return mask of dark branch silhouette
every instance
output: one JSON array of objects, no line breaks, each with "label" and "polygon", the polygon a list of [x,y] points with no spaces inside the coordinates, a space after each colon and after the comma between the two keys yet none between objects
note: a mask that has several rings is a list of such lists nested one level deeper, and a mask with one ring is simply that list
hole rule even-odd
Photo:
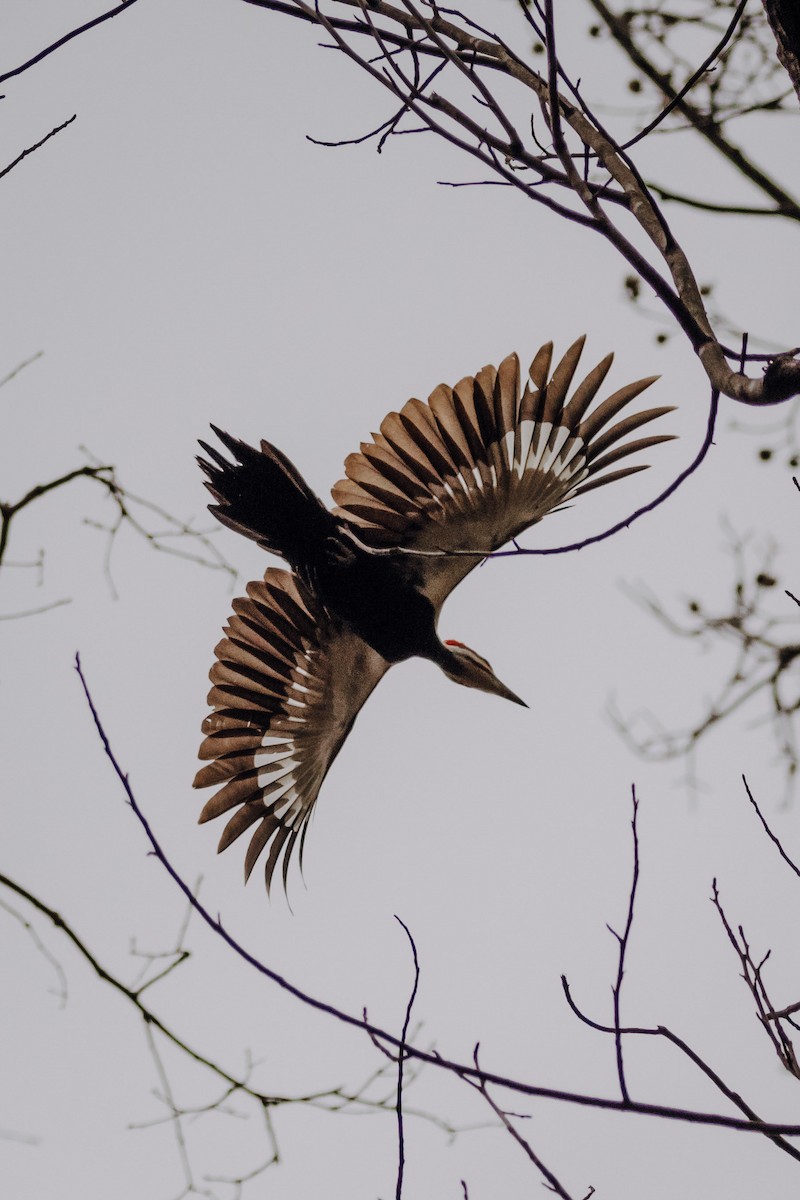
[{"label": "dark branch silhouette", "polygon": [[101,14],[70,31],[55,41],[49,44],[30,59],[15,67],[0,74],[0,84],[19,76],[74,39],[132,7],[136,0],[122,0],[118,6]]},{"label": "dark branch silhouette", "polygon": [[[635,23],[614,11],[602,0],[588,0],[610,34],[625,53],[633,66],[654,85],[660,95],[666,99],[670,108],[684,118],[690,128],[703,138],[743,176],[773,202],[773,214],[800,221],[800,203],[756,164],[724,134],[724,111],[719,111],[718,98],[722,89],[719,79],[706,98],[707,108],[697,107],[688,100],[686,88],[675,89],[672,71],[660,70],[637,40]],[[748,85],[752,86],[752,79],[748,81],[737,80],[731,91],[731,104],[738,105]],[[681,24],[680,15],[678,20],[660,30],[657,41],[660,48],[669,47],[668,37]],[[642,29],[646,38],[648,34],[647,18],[653,10],[643,9]],[[671,195],[672,200],[697,205],[697,200]],[[766,100],[763,106],[775,108],[775,101]],[[725,205],[715,211],[726,211]],[[749,21],[745,29],[753,28]],[[742,20],[739,13],[736,25]]]},{"label": "dark branch silhouette", "polygon": [[[457,11],[401,0],[400,6],[379,0],[331,0],[327,9],[299,0],[243,0],[253,6],[291,16],[321,28],[330,36],[331,44],[399,102],[402,110],[387,125],[390,136],[401,132],[403,116],[408,116],[482,164],[493,176],[561,216],[599,234],[609,242],[664,305],[688,339],[714,389],[744,404],[777,404],[800,392],[800,365],[793,350],[774,355],[762,377],[749,377],[728,364],[727,358],[742,358],[724,345],[712,327],[694,271],[656,199],[625,148],[591,110],[556,53],[554,12],[546,5],[537,24],[526,5],[526,16],[540,35],[547,54],[547,76],[538,73],[503,40]],[[538,106],[552,144],[551,149],[517,125],[495,91],[492,76],[503,76]],[[800,206],[729,145],[725,152],[741,172],[768,192],[780,211],[800,218]],[[475,111],[431,86],[432,74],[422,81],[420,57],[433,58],[446,69],[436,77],[444,89],[459,77],[472,88]],[[614,209],[621,207],[633,216],[650,242],[650,255],[638,249],[624,231]],[[675,111],[684,111],[688,101],[676,96]],[[613,14],[600,4],[602,19],[613,22]],[[361,19],[337,15],[355,8]],[[566,194],[561,201],[550,194],[553,187]],[[365,38],[373,49],[361,49]]]},{"label": "dark branch silhouette", "polygon": [[[75,121],[77,113],[42,137],[39,141],[23,150],[12,162],[0,170],[0,179],[7,175],[27,157],[39,149],[49,140],[60,133]],[[14,372],[0,381],[0,386],[9,381],[17,373]]]},{"label": "dark branch silhouette", "polygon": [[[800,221],[800,202],[733,140],[735,123],[751,112],[779,115],[796,109],[786,75],[800,96],[798,25],[791,0],[762,0],[778,47],[776,59],[768,27],[753,5],[697,5],[696,12],[673,14],[660,4],[617,12],[596,0],[597,32],[613,38],[647,88],[648,112],[633,137],[612,131],[583,96],[575,67],[557,45],[557,7],[552,0],[518,0],[520,15],[538,40],[544,70],[534,71],[528,45],[519,51],[457,9],[419,0],[242,0],[249,5],[305,22],[390,96],[390,115],[356,137],[311,141],[330,148],[371,142],[381,154],[395,137],[428,132],[462,152],[487,178],[447,181],[447,186],[510,187],[547,212],[605,238],[627,265],[630,294],[652,292],[696,354],[711,384],[712,397],[706,436],[692,463],[654,500],[604,532],[566,546],[542,550],[517,548],[494,555],[566,553],[609,538],[668,499],[702,463],[713,442],[718,395],[761,408],[800,396],[798,349],[749,353],[748,339],[718,314],[667,220],[663,205],[671,201],[714,214],[746,214]],[[626,923],[619,934],[612,1024],[599,1024],[580,1011],[563,977],[566,1002],[582,1023],[614,1039],[619,1100],[546,1088],[483,1070],[476,1045],[471,1063],[459,1063],[418,1047],[410,1023],[421,972],[413,939],[414,981],[399,1036],[304,993],[241,946],[207,910],[166,859],[108,743],[78,660],[77,668],[103,747],[156,857],[188,901],[186,921],[171,952],[133,951],[142,967],[133,984],[107,972],[63,917],[6,875],[0,884],[61,933],[100,977],[138,1011],[159,1083],[158,1096],[175,1137],[184,1177],[184,1194],[208,1193],[203,1183],[226,1182],[237,1192],[278,1160],[271,1112],[283,1105],[300,1103],[335,1111],[388,1111],[396,1115],[398,1150],[396,1197],[402,1197],[406,1152],[406,1088],[425,1063],[448,1072],[476,1091],[555,1195],[575,1199],[518,1127],[524,1117],[497,1102],[496,1088],[570,1104],[762,1134],[787,1156],[800,1160],[800,1153],[786,1138],[800,1135],[800,1125],[764,1122],[697,1052],[664,1025],[648,1028],[622,1025],[621,1001],[640,870],[637,796],[633,791],[633,868]],[[195,1049],[158,1019],[143,995],[186,962],[184,934],[191,913],[255,970],[306,1005],[366,1032],[386,1060],[360,1089],[335,1088],[303,1096],[274,1096],[254,1086],[249,1060],[245,1071],[229,1071]],[[800,701],[785,690],[800,649],[779,627],[786,618],[765,615],[762,604],[778,583],[768,559],[755,574],[739,571],[730,612],[718,613],[693,600],[688,621],[671,618],[659,602],[645,596],[647,607],[680,637],[729,639],[737,652],[732,672],[703,718],[681,735],[662,734],[660,745],[684,754],[722,720],[760,696],[768,698],[778,746],[791,781],[799,760],[793,731]],[[208,535],[122,487],[111,466],[89,456],[86,464],[32,488],[17,500],[0,503],[0,567],[27,565],[41,571],[43,562],[12,563],[7,554],[11,524],[33,503],[83,477],[113,503],[111,522],[89,521],[106,535],[106,574],[116,533],[127,525],[156,549],[230,572]],[[709,1080],[742,1117],[650,1104],[632,1098],[623,1055],[624,1038],[648,1036],[668,1041]],[[698,136],[760,194],[762,205],[684,194],[668,180],[646,180],[631,154],[646,138]],[[249,1100],[264,1122],[267,1155],[258,1166],[229,1177],[196,1178],[185,1133],[190,1118],[223,1112],[237,1095]],[[800,1029],[800,999],[774,1006],[764,978],[770,952],[756,956],[742,927],[728,921],[715,879],[712,898],[771,1045],[785,1069],[800,1079],[793,1038]],[[176,1097],[163,1052],[165,1042],[217,1077],[222,1092],[206,1105],[186,1106]],[[16,78],[68,43],[128,9],[136,0],[124,1],[67,33],[0,77],[0,82]],[[52,965],[60,993],[66,996],[66,976],[25,913],[0,901]],[[794,430],[796,406],[787,406],[777,442],[782,452],[800,456]],[[746,794],[766,834],[795,875],[800,870],[771,828],[745,780]],[[682,52],[680,35],[693,22],[708,39],[692,62]],[[0,169],[1,179],[75,120],[72,116]],[[45,612],[69,601],[62,599],[17,613],[0,613],[0,620]],[[367,1090],[397,1073],[394,1087],[376,1100]],[[186,537],[196,539],[197,553],[181,549]],[[629,237],[631,218],[646,237]],[[642,95],[639,78],[630,82],[632,95]],[[441,1118],[415,1112],[450,1130]]]},{"label": "dark branch silhouette", "polygon": [[669,1120],[765,1135],[800,1136],[800,1124],[745,1120],[720,1114],[637,1101],[617,1100],[564,1090],[544,1087],[445,1058],[432,1051],[424,1051],[361,1016],[354,1015],[304,991],[253,955],[230,934],[220,919],[213,916],[198,899],[167,858],[135,796],[127,776],[115,756],[93,700],[79,659],[76,655],[76,668],[87,703],[105,754],[125,793],[126,801],[144,832],[152,853],[207,927],[236,955],[256,972],[311,1009],[328,1015],[344,1025],[361,1030],[376,1041],[392,1048],[395,1054],[402,1049],[406,1057],[429,1064],[459,1077],[502,1087],[522,1095],[536,1096],[574,1105],[624,1113],[633,1112]]},{"label": "dark branch silhouette", "polygon": [[[622,937],[610,930],[618,940],[619,950],[617,976],[613,989],[614,1024],[610,1026],[598,1022],[583,1012],[574,999],[566,975],[560,977],[566,1001],[574,1015],[585,1025],[597,1031],[614,1037],[619,1082],[624,1101],[628,1104],[633,1104],[625,1081],[621,1046],[623,1038],[630,1036],[663,1038],[681,1051],[714,1085],[726,1098],[755,1124],[761,1125],[761,1121],[757,1114],[738,1093],[725,1083],[719,1074],[694,1050],[686,1042],[664,1025],[653,1027],[622,1026],[620,1022],[619,996],[624,973],[640,872],[638,822],[639,805],[634,787],[632,790],[632,803],[633,863],[628,905],[628,916],[624,933]],[[775,1146],[794,1159],[800,1162],[800,1151],[776,1133],[769,1138]],[[721,907],[716,904],[734,945],[738,947],[722,913]],[[714,880],[715,903],[717,895],[716,884]]]},{"label": "dark branch silhouette", "polygon": [[[771,955],[771,950],[767,950],[758,961],[753,957],[749,940],[741,923],[734,929],[724,910],[717,881],[712,882],[712,901],[729,941],[739,960],[742,978],[755,1004],[759,1021],[783,1067],[800,1081],[800,1060],[795,1049],[792,1034],[800,1034],[800,1023],[797,1018],[800,1008],[800,1001],[794,1001],[778,1008],[770,998],[764,976],[764,969]],[[800,867],[787,852],[767,821],[745,777],[741,777],[748,800],[754,810],[762,828],[784,862],[795,876],[800,877]]]},{"label": "dark branch silhouette", "polygon": [[[538,21],[529,5],[520,0],[520,11],[540,37],[548,58],[546,76],[532,69],[527,57],[459,11],[411,0],[329,0],[327,8],[300,0],[242,0],[252,6],[297,19],[323,30],[336,48],[392,96],[399,108],[375,129],[382,150],[388,137],[408,132],[403,119],[413,117],[417,129],[428,129],[479,162],[498,180],[521,191],[529,199],[605,238],[661,301],[690,342],[714,389],[744,404],[778,404],[800,393],[800,365],[793,350],[774,355],[762,377],[749,377],[726,360],[735,356],[715,333],[692,267],[658,203],[656,188],[647,185],[627,151],[637,140],[618,141],[593,112],[556,52],[553,6],[536,6]],[[770,197],[778,213],[800,220],[800,205],[723,136],[720,121],[709,117],[691,104],[687,96],[708,80],[712,65],[725,76],[739,34],[752,28],[739,9],[699,67],[687,73],[687,81],[678,89],[641,51],[630,32],[631,24],[598,0],[591,0],[595,11],[637,68],[650,77],[667,101],[668,117],[677,112],[746,178]],[[494,89],[494,77],[501,75],[518,91],[522,107],[536,103],[553,145],[546,147],[532,130],[521,129]],[[0,82],[22,73],[71,39],[132,6],[129,0],[50,44],[30,60],[0,77]],[[641,251],[625,233],[614,210],[621,208],[634,217],[650,243],[650,254]],[[459,79],[467,83],[473,103],[433,89],[434,79],[446,88]],[[423,79],[420,60],[433,60],[434,69]],[[663,116],[646,136],[661,132]],[[553,188],[565,193],[563,201],[549,194]]]},{"label": "dark branch silhouette", "polygon": [[[35,502],[79,479],[85,479],[99,485],[114,507],[114,516],[109,524],[87,519],[86,523],[106,534],[105,572],[112,595],[116,596],[111,570],[111,556],[117,534],[126,526],[147,542],[152,549],[178,557],[207,568],[224,571],[235,579],[236,572],[217,548],[212,539],[211,532],[195,528],[192,522],[175,517],[158,505],[128,490],[119,481],[114,467],[95,459],[93,463],[76,468],[44,483],[35,485],[16,501],[0,501],[0,567],[13,565],[5,559],[12,524],[19,515]],[[69,601],[62,599],[53,603],[31,608],[19,613],[0,614],[0,619],[10,619],[45,612]],[[154,518],[161,522],[162,528],[150,529],[145,522]],[[186,550],[181,543],[190,540],[199,550]],[[40,560],[31,565],[41,566]]]},{"label": "dark branch silhouette", "polygon": [[[227,1115],[231,1098],[251,1100],[255,1112],[264,1117],[270,1157],[247,1177],[255,1177],[277,1161],[277,1144],[270,1114],[281,1107],[299,1105],[332,1113],[359,1115],[370,1112],[399,1113],[397,1090],[391,1087],[389,1078],[394,1068],[394,1056],[354,1089],[338,1086],[291,1096],[264,1091],[252,1082],[253,1062],[246,1051],[246,1070],[235,1072],[207,1055],[160,1018],[143,995],[188,961],[191,955],[184,942],[192,906],[188,907],[173,950],[143,954],[132,947],[132,953],[144,962],[135,982],[129,984],[105,967],[67,919],[10,876],[0,872],[0,886],[23,901],[63,935],[100,980],[125,999],[139,1016],[161,1085],[160,1099],[168,1111],[165,1119],[173,1126],[188,1195],[195,1183],[183,1128],[184,1120],[210,1113]],[[155,1034],[187,1059],[197,1064],[222,1084],[222,1091],[208,1103],[194,1108],[176,1102]],[[67,980],[62,965],[41,939],[32,922],[1,900],[0,908],[17,920],[56,974],[56,994],[63,1007],[67,997]],[[452,1137],[463,1129],[419,1108],[405,1105],[405,1115],[428,1121]],[[404,1081],[406,1089],[417,1078],[416,1072]],[[409,1005],[403,1036],[408,1034]],[[136,1126],[140,1128],[160,1122],[152,1121]]]},{"label": "dark branch silhouette", "polygon": [[717,880],[712,881],[712,902],[719,916],[728,939],[740,962],[742,977],[755,1003],[757,1016],[779,1059],[789,1073],[800,1080],[800,1065],[791,1037],[787,1031],[786,1025],[800,1031],[800,1026],[794,1021],[792,1015],[800,1006],[793,1004],[777,1011],[769,996],[763,974],[763,970],[771,954],[770,949],[757,961],[753,958],[749,941],[741,924],[734,930],[726,915],[721,900]]},{"label": "dark branch silhouette", "polygon": [[397,916],[396,919],[403,929],[409,941],[414,965],[414,980],[407,1004],[397,1056],[397,1077],[396,1110],[398,1137],[398,1164],[396,1184],[396,1200],[402,1200],[402,1196],[405,1161],[404,1114],[403,1088],[404,1084],[405,1045],[408,1038],[409,1026],[414,1003],[419,986],[420,970],[416,945],[412,935],[406,924]]}]

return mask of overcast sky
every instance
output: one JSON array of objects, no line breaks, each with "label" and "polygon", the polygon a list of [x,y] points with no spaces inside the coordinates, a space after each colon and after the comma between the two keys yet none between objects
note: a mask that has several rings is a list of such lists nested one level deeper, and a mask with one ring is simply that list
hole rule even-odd
[{"label": "overcast sky", "polygon": [[[759,438],[733,431],[732,420],[770,427],[776,414],[737,413],[723,400],[716,443],[705,465],[666,505],[609,542],[566,557],[503,559],[475,572],[446,605],[439,631],[477,648],[530,709],[454,686],[429,663],[415,661],[390,672],[364,710],[324,786],[305,849],[305,885],[291,873],[291,912],[279,893],[267,902],[258,869],[244,890],[239,846],[216,858],[217,827],[195,825],[200,801],[191,788],[213,650],[232,603],[230,577],[157,552],[126,528],[112,547],[113,596],[103,566],[112,504],[86,479],[53,493],[14,520],[8,554],[13,564],[44,556],[44,573],[9,566],[1,576],[0,615],[70,600],[49,612],[2,624],[3,870],[62,913],[109,969],[131,979],[130,947],[168,950],[185,913],[181,896],[152,857],[100,747],[72,665],[77,651],[117,755],[174,866],[245,945],[300,988],[399,1031],[414,972],[396,914],[413,930],[421,963],[418,1042],[465,1061],[480,1040],[483,1066],[551,1087],[616,1096],[613,1042],[579,1025],[562,1000],[562,971],[593,1018],[609,1022],[616,948],[604,924],[623,925],[630,881],[630,785],[641,794],[642,880],[623,1005],[628,1024],[670,1024],[768,1119],[792,1118],[798,1087],[771,1056],[708,896],[716,874],[732,921],[742,921],[762,954],[772,945],[775,999],[797,1001],[797,888],[758,829],[740,785],[744,771],[787,847],[798,856],[797,805],[783,806],[783,776],[761,699],[701,744],[698,790],[685,787],[686,764],[646,765],[622,740],[607,715],[611,696],[626,716],[646,708],[672,729],[693,722],[725,675],[730,655],[669,637],[619,586],[644,584],[677,611],[693,595],[724,609],[735,573],[722,518],[750,543],[754,571],[769,536],[782,547],[775,565],[785,586],[800,587],[795,531],[798,498],[784,463],[758,464]],[[193,456],[211,421],[250,441],[265,436],[288,453],[323,497],[342,473],[342,462],[392,409],[517,350],[525,361],[549,338],[560,352],[586,331],[586,369],[612,348],[617,356],[607,390],[659,371],[651,402],[679,406],[666,424],[680,439],[652,451],[652,470],[586,497],[524,537],[526,546],[560,545],[600,531],[654,497],[693,458],[705,432],[709,388],[682,338],[656,346],[655,333],[672,328],[649,297],[643,317],[624,299],[625,266],[605,243],[503,189],[437,186],[480,177],[475,164],[426,136],[327,150],[306,140],[356,137],[391,114],[387,98],[301,23],[230,0],[140,0],[130,9],[4,85],[0,165],[76,112],[76,121],[2,180],[2,376],[41,352],[1,393],[0,497],[8,501],[86,461],[82,447],[115,469],[129,491],[205,528],[205,494]],[[13,1200],[60,1196],[170,1199],[184,1186],[172,1128],[128,1129],[164,1118],[157,1072],[134,1012],[42,921],[35,927],[68,976],[69,1002],[60,1008],[54,971],[18,923],[0,913],[4,977],[0,1025],[2,1172]],[[574,1191],[622,1200],[797,1195],[795,1164],[758,1138],[512,1099],[537,1150]],[[182,1037],[237,1072],[252,1051],[261,1088],[284,1096],[362,1082],[380,1061],[367,1039],[305,1009],[237,962],[208,932],[191,926],[192,960],[145,996]],[[797,344],[797,232],[786,222],[744,223],[679,209],[669,215],[701,278],[728,319],[785,347]],[[288,1107],[273,1112],[281,1160],[244,1195],[374,1200],[394,1194],[395,1132],[392,1116],[347,1117]],[[429,1122],[408,1119],[407,1198],[448,1197],[520,1199],[540,1186],[520,1150],[495,1128],[463,1133],[453,1144]],[[727,1112],[714,1090],[667,1048],[646,1042],[628,1047],[630,1091],[640,1100]],[[268,1156],[261,1124],[212,1114],[186,1128],[197,1177],[243,1175]],[[0,19],[1,73],[99,10],[76,0],[6,0]],[[723,198],[753,198],[732,174],[668,136],[642,149],[641,162],[661,180]],[[583,41],[588,10],[572,5],[560,33],[563,56],[588,93],[622,106],[626,69],[611,48]],[[800,183],[794,117],[742,128],[759,159],[796,192]],[[485,1104],[427,1070],[407,1102],[463,1125],[489,1120]],[[219,1093],[218,1081],[165,1053],[178,1103],[201,1106]],[[238,571],[237,593],[267,565],[257,548],[223,530],[214,543]],[[524,44],[510,2],[501,8],[506,30]],[[773,611],[794,615],[781,590]]]}]

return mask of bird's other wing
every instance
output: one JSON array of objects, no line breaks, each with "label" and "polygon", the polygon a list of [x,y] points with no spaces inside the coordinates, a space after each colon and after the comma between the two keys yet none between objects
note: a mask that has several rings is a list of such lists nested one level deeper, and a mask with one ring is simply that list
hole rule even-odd
[{"label": "bird's other wing", "polygon": [[268,891],[280,857],[285,887],[291,854],[299,838],[300,866],[307,824],[321,785],[361,707],[390,665],[379,654],[327,613],[298,578],[285,570],[268,569],[262,582],[249,583],[246,598],[235,599],[223,640],[216,646],[208,702],[214,709],[201,726],[205,735],[198,757],[211,761],[196,774],[194,787],[220,787],[201,812],[200,823],[234,810],[221,836],[220,852],[246,831],[254,828],[246,855],[245,880],[262,852],[269,846],[264,870]]},{"label": "bird's other wing", "polygon": [[452,589],[482,558],[582,492],[646,468],[646,463],[616,467],[627,456],[670,439],[670,434],[631,439],[628,435],[672,409],[664,406],[637,412],[610,425],[619,412],[659,377],[649,377],[620,388],[586,415],[614,359],[609,353],[566,399],[585,341],[583,337],[574,343],[551,374],[552,342],[540,348],[534,359],[523,391],[517,355],[462,380],[453,388],[440,384],[425,403],[411,398],[399,413],[390,413],[373,439],[345,461],[346,478],[333,487],[334,515],[346,521],[365,545],[376,548],[396,547],[432,552],[432,557],[408,557],[418,585],[437,609]]}]

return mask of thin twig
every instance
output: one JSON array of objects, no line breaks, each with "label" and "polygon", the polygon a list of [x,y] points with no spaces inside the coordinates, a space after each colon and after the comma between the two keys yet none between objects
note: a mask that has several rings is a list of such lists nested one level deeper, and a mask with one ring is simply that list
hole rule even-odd
[{"label": "thin twig", "polygon": [[748,0],[740,0],[729,24],[721,39],[679,91],[672,96],[668,103],[654,119],[627,142],[623,144],[623,149],[627,150],[643,139],[665,119],[680,103],[702,77],[720,55],[732,37],[740,21]]},{"label": "thin twig", "polygon": [[760,1025],[769,1039],[781,1063],[795,1078],[800,1079],[800,1065],[791,1038],[783,1028],[782,1021],[786,1020],[794,1028],[798,1028],[790,1016],[784,1017],[776,1015],[778,1011],[768,995],[763,976],[763,969],[770,955],[769,949],[759,962],[754,961],[742,924],[735,934],[722,905],[716,878],[712,882],[712,902],[718,914],[729,941],[739,960],[742,969],[741,975],[755,1003]]},{"label": "thin twig", "polygon": [[15,368],[4,377],[0,379],[0,387],[2,387],[11,381],[24,369],[35,362],[43,356],[44,351],[39,351],[18,364]]},{"label": "thin twig", "polygon": [[[511,1115],[501,1108],[490,1094],[484,1078],[479,1077],[475,1079],[465,1079],[482,1097],[498,1118],[507,1132],[520,1147],[545,1180],[544,1186],[564,1200],[574,1200],[557,1177],[534,1150],[529,1141],[523,1137],[512,1121]],[[479,1072],[479,1044],[475,1045],[473,1055],[475,1067]]]},{"label": "thin twig", "polygon": [[800,868],[785,851],[778,837],[774,833],[767,822],[757,802],[754,797],[747,781],[746,777],[742,774],[742,779],[749,801],[754,809],[761,823],[764,830],[769,838],[776,847],[781,857],[795,874],[800,877]]},{"label": "thin twig", "polygon": [[395,915],[396,919],[406,933],[411,949],[414,966],[414,982],[407,1004],[397,1057],[397,1093],[396,1108],[398,1139],[398,1165],[396,1187],[396,1200],[401,1200],[402,1194],[405,1159],[405,1147],[403,1113],[403,1077],[406,1045],[411,1015],[419,984],[420,970],[416,946],[412,935],[406,924],[399,916]]},{"label": "thin twig", "polygon": [[[63,1008],[67,1004],[68,992],[67,976],[61,964],[45,945],[32,923],[13,907],[0,899],[0,907],[21,925],[39,953],[51,966],[57,978],[58,988],[54,994],[58,997],[59,1007]],[[1,878],[0,882],[5,882]]]},{"label": "thin twig", "polygon": [[616,980],[612,988],[617,1071],[621,1094],[624,1101],[629,1102],[630,1097],[625,1077],[620,1016],[621,993],[625,970],[625,962],[629,938],[633,922],[635,901],[639,876],[638,799],[636,794],[635,785],[631,785],[633,811],[631,823],[633,844],[633,868],[627,917],[624,932],[621,937],[610,925],[606,926],[618,942],[618,967]]},{"label": "thin twig", "polygon": [[[704,115],[684,98],[677,102],[676,107],[691,123],[699,135],[705,138],[743,175],[770,197],[783,214],[791,219],[800,220],[800,206],[794,198],[770,178],[745,156],[740,149],[727,139],[718,125],[705,119]],[[614,38],[627,54],[633,64],[655,84],[666,97],[676,98],[677,94],[669,77],[654,66],[633,41],[627,23],[601,0],[589,0],[590,4],[605,23]]]},{"label": "thin twig", "polygon": [[118,15],[123,11],[131,7],[137,0],[122,0],[116,8],[109,10],[95,18],[74,29],[46,47],[30,59],[18,66],[0,75],[0,84],[21,74],[44,59],[70,41],[91,29]]},{"label": "thin twig", "polygon": [[[42,137],[39,141],[23,150],[16,158],[4,168],[0,169],[0,178],[4,177],[27,157],[44,145],[47,141],[65,129],[76,120],[77,114],[72,114],[74,115]],[[13,375],[1,381],[0,386],[14,376]]]},{"label": "thin twig", "polygon": [[71,597],[62,598],[41,606],[9,613],[0,613],[0,621],[7,620],[19,620],[31,616],[40,615],[66,605],[72,603]]}]

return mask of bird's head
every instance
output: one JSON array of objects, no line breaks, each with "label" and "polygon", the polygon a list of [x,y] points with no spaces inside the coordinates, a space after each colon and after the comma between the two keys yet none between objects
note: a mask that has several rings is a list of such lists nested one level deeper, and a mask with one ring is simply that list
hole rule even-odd
[{"label": "bird's head", "polygon": [[443,643],[447,652],[446,659],[440,663],[445,674],[455,682],[500,696],[524,707],[528,707],[526,703],[502,683],[497,677],[488,661],[463,643],[449,638]]}]

